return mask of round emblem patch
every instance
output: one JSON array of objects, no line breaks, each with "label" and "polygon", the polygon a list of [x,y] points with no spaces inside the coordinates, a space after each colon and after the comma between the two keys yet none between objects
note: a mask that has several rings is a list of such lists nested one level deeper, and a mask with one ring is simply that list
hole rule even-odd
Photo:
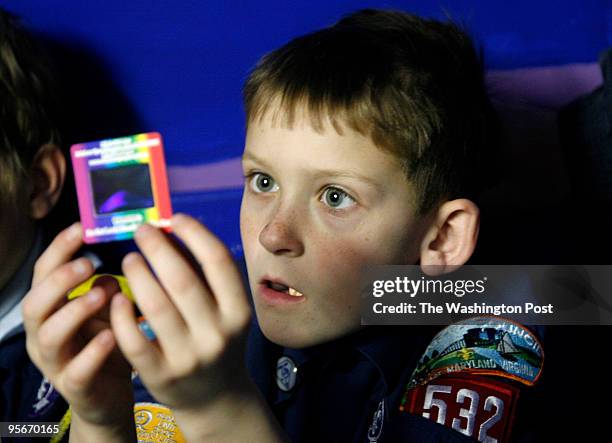
[{"label": "round emblem patch", "polygon": [[297,380],[297,373],[298,369],[296,365],[292,359],[286,356],[284,356],[278,359],[276,369],[276,382],[279,389],[285,392],[289,391],[294,388]]},{"label": "round emblem patch", "polygon": [[168,408],[159,404],[142,402],[134,405],[134,415],[138,442],[157,443],[164,443],[168,442],[179,443],[185,443],[186,441],[175,421],[172,411]]}]

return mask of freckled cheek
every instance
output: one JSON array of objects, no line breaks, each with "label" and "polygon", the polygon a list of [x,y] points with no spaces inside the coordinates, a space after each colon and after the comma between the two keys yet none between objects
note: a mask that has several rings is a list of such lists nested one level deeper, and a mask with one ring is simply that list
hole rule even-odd
[{"label": "freckled cheek", "polygon": [[316,270],[314,275],[318,275],[324,279],[326,285],[336,290],[344,291],[345,287],[359,287],[362,274],[368,265],[391,264],[402,264],[407,251],[406,236],[396,228],[390,227],[386,230],[365,231],[361,230],[350,236],[326,236],[318,241],[309,242],[310,251]]},{"label": "freckled cheek", "polygon": [[245,254],[250,254],[258,241],[258,237],[260,230],[261,216],[261,212],[259,217],[257,211],[253,211],[249,204],[245,202],[242,203],[240,217],[240,227],[241,237]]},{"label": "freckled cheek", "polygon": [[331,290],[345,292],[348,286],[350,288],[356,287],[360,284],[359,280],[362,270],[370,261],[370,255],[371,251],[367,248],[364,248],[362,242],[353,241],[345,238],[339,238],[333,239],[330,238],[316,242],[310,242],[311,252],[311,258],[316,269],[314,275]]}]

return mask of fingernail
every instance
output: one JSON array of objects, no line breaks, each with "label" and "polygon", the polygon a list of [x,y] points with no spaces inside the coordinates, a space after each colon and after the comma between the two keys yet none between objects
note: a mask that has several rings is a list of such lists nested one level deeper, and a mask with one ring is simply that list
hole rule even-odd
[{"label": "fingernail", "polygon": [[140,237],[144,237],[152,233],[155,228],[154,228],[149,224],[146,223],[140,226],[139,226],[136,232],[136,236]]},{"label": "fingernail", "polygon": [[135,252],[131,252],[125,256],[123,260],[123,264],[128,265],[129,265],[137,261],[138,260],[138,256],[139,254]]},{"label": "fingernail", "polygon": [[177,213],[173,215],[171,220],[171,224],[175,224],[180,223],[185,220],[185,215],[181,213]]},{"label": "fingernail", "polygon": [[101,299],[103,295],[102,294],[99,289],[93,288],[87,295],[87,301],[93,304],[97,304]]},{"label": "fingernail", "polygon": [[82,231],[80,222],[76,222],[68,228],[66,232],[66,236],[69,241],[73,241],[82,236]]},{"label": "fingernail", "polygon": [[81,275],[85,274],[89,271],[88,262],[89,260],[85,258],[80,258],[73,263],[73,268],[74,272]]},{"label": "fingernail", "polygon": [[112,343],[114,339],[113,335],[110,329],[105,329],[107,330],[102,331],[99,336],[98,339],[101,345],[108,345]]},{"label": "fingernail", "polygon": [[112,303],[119,306],[127,304],[128,302],[127,298],[122,294],[116,294],[113,298]]},{"label": "fingernail", "polygon": [[89,251],[85,251],[87,252],[84,252],[83,257],[87,258],[91,263],[94,269],[95,270],[99,269],[103,264],[102,260],[94,253]]}]

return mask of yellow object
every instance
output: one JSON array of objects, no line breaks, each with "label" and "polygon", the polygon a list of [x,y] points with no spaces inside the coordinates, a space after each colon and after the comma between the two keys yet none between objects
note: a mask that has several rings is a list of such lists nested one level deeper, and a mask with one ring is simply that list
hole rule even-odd
[{"label": "yellow object", "polygon": [[143,403],[136,403],[134,407],[134,415],[138,442],[157,443],[168,442],[185,443],[186,441],[177,424],[171,410],[161,404],[141,402]]},{"label": "yellow object", "polygon": [[54,436],[50,439],[50,443],[59,443],[62,439],[68,430],[70,426],[71,420],[71,410],[69,407],[68,409],[62,418],[59,424],[59,432]]},{"label": "yellow object", "polygon": [[[179,428],[170,409],[162,405],[154,403],[143,402],[134,404],[134,415],[138,443],[164,443],[168,442],[179,443],[187,443]],[[50,439],[50,443],[59,443],[65,435],[70,426],[71,420],[71,410],[70,407],[60,421],[60,432]]]},{"label": "yellow object", "polygon": [[84,295],[91,290],[97,280],[101,277],[111,277],[115,279],[118,283],[121,291],[127,298],[134,302],[134,297],[132,292],[128,284],[128,280],[124,276],[111,274],[95,274],[87,280],[68,292],[67,298],[70,300]]}]

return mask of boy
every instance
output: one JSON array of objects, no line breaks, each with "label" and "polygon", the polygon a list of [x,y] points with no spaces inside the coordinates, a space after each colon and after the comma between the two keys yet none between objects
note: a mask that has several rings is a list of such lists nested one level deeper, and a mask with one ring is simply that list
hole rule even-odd
[{"label": "boy", "polygon": [[56,89],[47,60],[32,40],[11,15],[0,8],[0,389],[0,421],[13,421],[18,418],[58,420],[65,410],[65,404],[53,406],[46,395],[57,395],[30,361],[25,350],[25,338],[21,316],[21,302],[29,288],[35,260],[42,251],[46,237],[56,234],[43,229],[49,224],[49,214],[58,201],[63,186],[66,167],[64,156],[59,147],[59,132],[57,128],[57,105],[55,95]]},{"label": "boy", "polygon": [[[58,236],[39,260],[32,288],[24,305],[29,355],[72,405],[72,441],[133,441],[133,418],[113,396],[121,392],[127,375],[110,370],[108,357],[118,346],[154,397],[171,408],[187,441],[453,441],[494,440],[482,428],[455,430],[398,410],[405,386],[435,331],[429,328],[361,328],[359,305],[359,274],[370,264],[419,264],[430,272],[450,272],[465,263],[475,250],[480,213],[473,201],[480,187],[479,168],[486,144],[490,107],[483,85],[483,72],[469,38],[455,26],[396,12],[365,10],[346,17],[332,27],[301,37],[264,57],[249,78],[244,90],[248,127],[243,160],[245,187],[241,211],[241,231],[256,320],[250,330],[246,361],[245,352],[250,309],[240,276],[225,245],[192,218],[181,214],[173,217],[173,230],[202,266],[203,280],[165,235],[150,226],[139,227],[135,239],[142,253],[127,254],[122,265],[138,304],[159,339],[149,343],[137,328],[132,304],[120,293],[111,299],[111,329],[104,329],[90,341],[81,341],[77,330],[109,300],[100,290],[62,306],[67,291],[92,275],[93,267],[85,260],[69,261],[82,244],[78,223]],[[469,424],[475,413],[465,408],[458,413]],[[508,438],[508,427],[499,438]]]}]

